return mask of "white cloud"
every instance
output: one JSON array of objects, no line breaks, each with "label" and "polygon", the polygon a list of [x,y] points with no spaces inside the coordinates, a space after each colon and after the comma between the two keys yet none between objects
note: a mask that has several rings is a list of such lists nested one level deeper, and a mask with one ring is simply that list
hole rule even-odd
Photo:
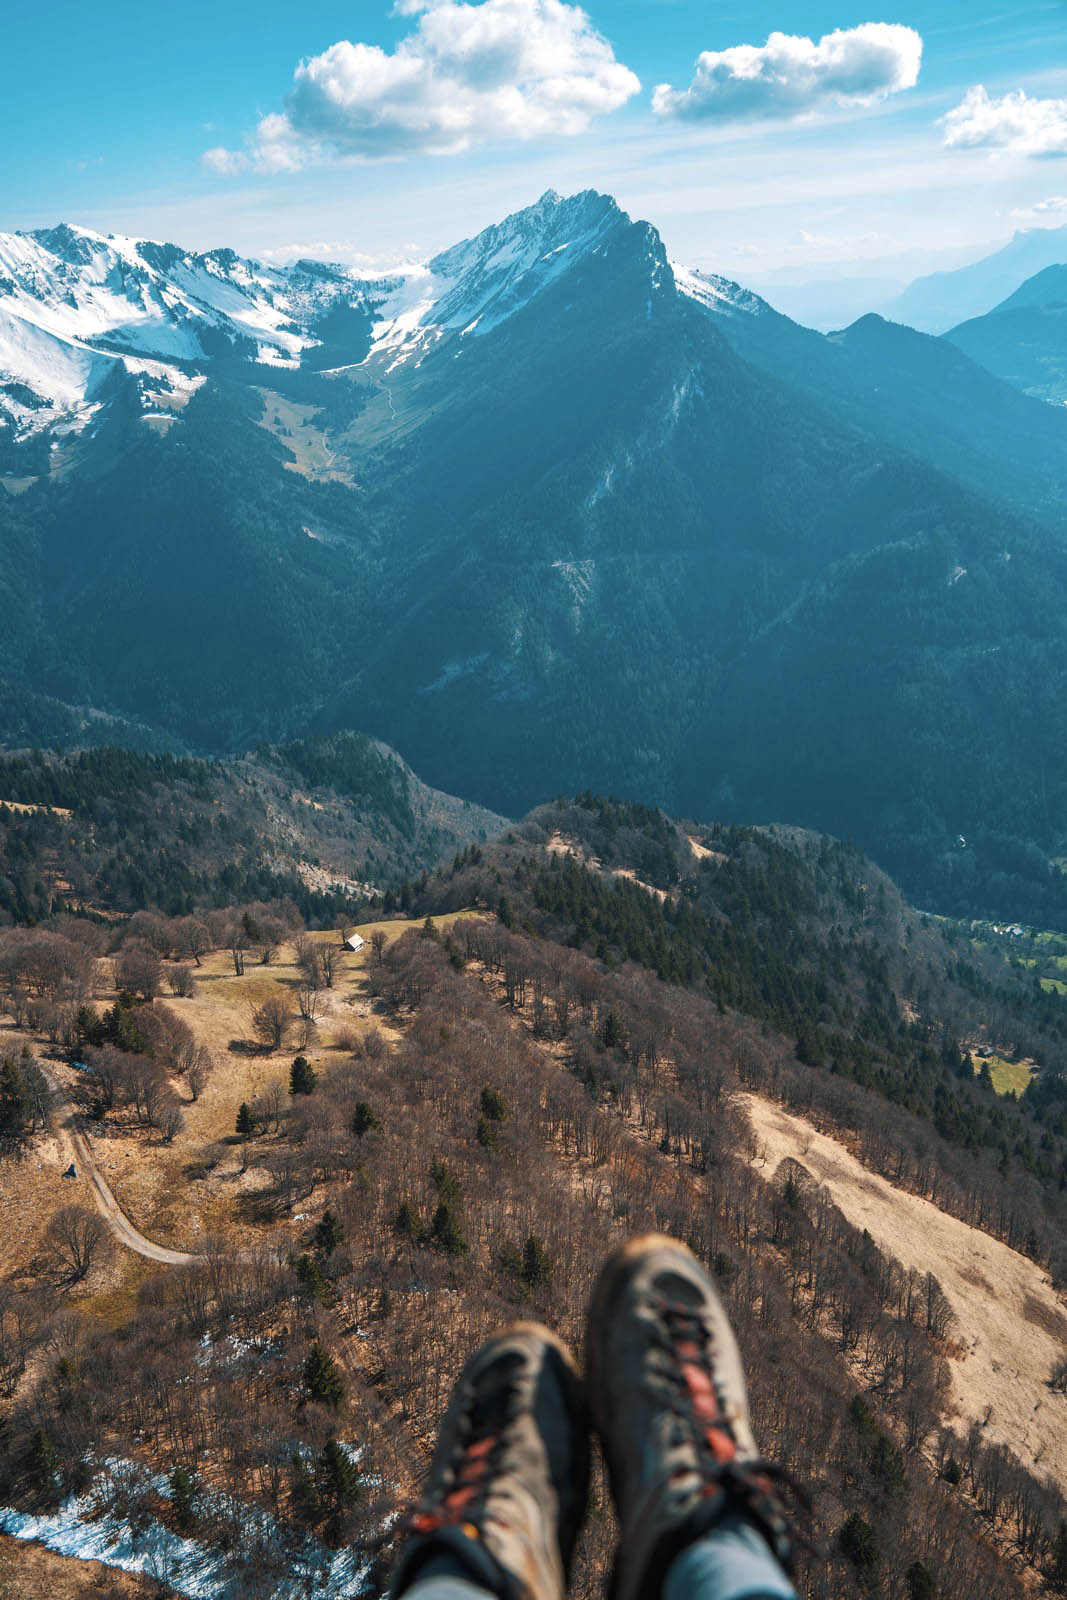
[{"label": "white cloud", "polygon": [[998,98],[991,98],[982,84],[968,89],[961,103],[940,120],[945,130],[944,143],[949,147],[1000,149],[1023,155],[1050,157],[1067,155],[1067,99],[1031,97],[1021,90],[1008,93]]},{"label": "white cloud", "polygon": [[564,0],[398,0],[395,11],[419,17],[414,30],[390,53],[376,46],[342,40],[297,67],[284,112],[263,117],[246,152],[208,150],[203,159],[210,169],[225,174],[251,164],[268,171],[293,170],[324,160],[381,158],[412,153],[455,154],[484,141],[582,133],[595,116],[616,110],[641,89],[639,79],[615,58],[611,45],[595,30],[585,12]]},{"label": "white cloud", "polygon": [[1067,196],[1053,196],[1036,203],[1032,209],[1037,213],[1060,212],[1067,212]]},{"label": "white cloud", "polygon": [[810,38],[773,32],[763,47],[740,45],[718,52],[704,52],[698,57],[691,86],[678,90],[667,84],[658,85],[653,96],[653,109],[658,115],[694,119],[794,118],[829,107],[870,105],[917,83],[923,46],[921,36],[913,29],[902,25],[872,22],[826,34],[817,43]]},{"label": "white cloud", "polygon": [[209,170],[221,176],[229,176],[241,171],[249,165],[249,157],[242,152],[233,151],[218,145],[204,152],[201,158],[202,164]]}]

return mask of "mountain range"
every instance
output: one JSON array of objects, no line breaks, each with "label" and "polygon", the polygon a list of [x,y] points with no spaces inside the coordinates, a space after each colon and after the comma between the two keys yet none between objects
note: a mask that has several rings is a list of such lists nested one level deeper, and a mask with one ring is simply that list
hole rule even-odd
[{"label": "mountain range", "polygon": [[630,220],[608,196],[591,192],[542,200],[427,262],[378,277],[308,261],[285,268],[62,228],[0,240],[0,590],[10,624],[0,654],[0,734],[8,743],[123,743],[211,754],[357,727],[396,746],[429,783],[513,816],[550,794],[592,787],[667,805],[681,815],[792,821],[857,839],[925,905],[1057,921],[1067,914],[1058,857],[1067,831],[1067,746],[1060,686],[1067,661],[1067,414],[986,371],[954,343],[870,317],[829,338],[797,326],[737,285],[672,264],[654,227]]},{"label": "mountain range", "polygon": [[948,332],[947,338],[986,369],[1029,394],[1061,405],[1067,403],[1067,264],[1053,264],[1032,276],[988,314],[962,323]]},{"label": "mountain range", "polygon": [[1008,243],[975,263],[919,277],[883,308],[886,316],[924,331],[941,334],[961,322],[988,313],[1027,279],[1045,268],[1067,260],[1067,225],[1053,228],[1035,228],[1017,231]]}]

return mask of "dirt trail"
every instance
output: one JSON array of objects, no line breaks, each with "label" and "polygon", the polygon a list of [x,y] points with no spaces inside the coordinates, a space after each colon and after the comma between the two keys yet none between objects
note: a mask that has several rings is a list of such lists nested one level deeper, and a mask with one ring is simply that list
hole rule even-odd
[{"label": "dirt trail", "polygon": [[952,1336],[963,1349],[950,1361],[953,1426],[964,1429],[972,1421],[984,1422],[983,1438],[1007,1445],[1031,1471],[1067,1482],[1067,1397],[1051,1392],[1047,1378],[1067,1343],[1067,1310],[1038,1265],[994,1238],[941,1211],[929,1201],[896,1188],[866,1168],[840,1144],[777,1105],[749,1094],[741,1097],[759,1144],[755,1165],[769,1179],[784,1160],[793,1159],[827,1190],[842,1213],[854,1226],[868,1229],[877,1244],[904,1266],[935,1274],[958,1320]]},{"label": "dirt trail", "polygon": [[48,1083],[56,1098],[56,1108],[59,1115],[57,1135],[70,1154],[70,1158],[80,1175],[85,1174],[91,1183],[97,1207],[120,1243],[145,1258],[164,1265],[194,1265],[203,1259],[200,1255],[174,1250],[155,1243],[142,1235],[121,1209],[109,1185],[99,1169],[88,1138],[78,1129],[74,1112],[67,1099],[63,1085],[42,1063]]}]

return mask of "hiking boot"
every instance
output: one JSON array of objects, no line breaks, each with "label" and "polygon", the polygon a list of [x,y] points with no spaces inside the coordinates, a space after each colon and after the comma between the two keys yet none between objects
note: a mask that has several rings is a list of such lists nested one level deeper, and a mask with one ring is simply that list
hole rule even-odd
[{"label": "hiking boot", "polygon": [[586,1322],[586,1378],[592,1420],[600,1434],[621,1531],[611,1590],[613,1600],[659,1600],[667,1570],[677,1554],[727,1516],[738,1515],[757,1529],[784,1568],[791,1565],[792,1544],[785,1511],[770,1482],[780,1471],[759,1459],[752,1432],[740,1353],[724,1309],[704,1269],[685,1246],[661,1234],[635,1238],[608,1258],[596,1286]]},{"label": "hiking boot", "polygon": [[550,1330],[533,1323],[516,1323],[493,1337],[474,1354],[461,1375],[441,1427],[425,1490],[403,1529],[404,1540],[389,1587],[394,1600],[410,1588],[428,1562],[444,1555],[473,1581],[507,1600],[562,1600],[576,1537],[586,1507],[589,1475],[589,1441],[584,1397],[571,1354]]}]

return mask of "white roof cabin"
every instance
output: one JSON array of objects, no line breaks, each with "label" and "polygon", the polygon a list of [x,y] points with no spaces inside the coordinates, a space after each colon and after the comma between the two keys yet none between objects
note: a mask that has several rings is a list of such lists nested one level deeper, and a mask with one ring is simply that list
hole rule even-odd
[{"label": "white roof cabin", "polygon": [[358,933],[354,933],[345,940],[345,948],[352,951],[358,951],[365,947],[365,941]]}]

